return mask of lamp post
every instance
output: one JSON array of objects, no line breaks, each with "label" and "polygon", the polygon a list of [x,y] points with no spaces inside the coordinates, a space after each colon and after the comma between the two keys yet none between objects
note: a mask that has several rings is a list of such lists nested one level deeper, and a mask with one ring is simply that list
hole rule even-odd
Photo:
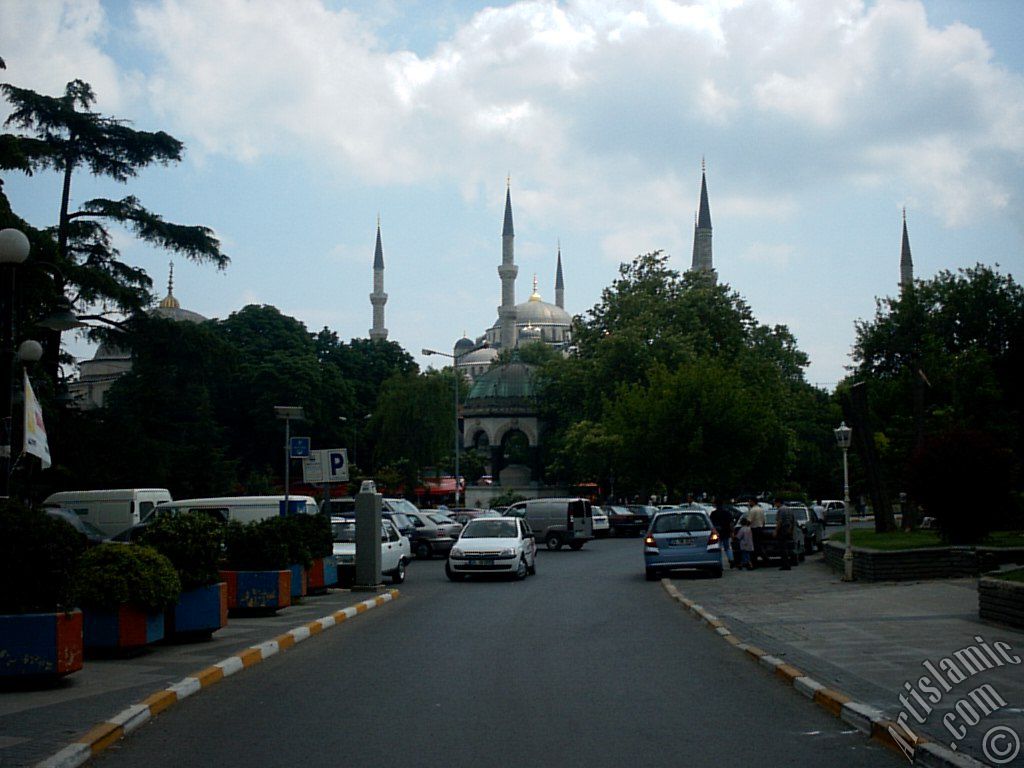
[{"label": "lamp post", "polygon": [[290,463],[291,458],[290,431],[290,421],[293,419],[300,420],[304,420],[304,411],[302,407],[294,406],[274,406],[276,418],[285,420],[286,430],[285,450],[284,501],[284,512],[287,516],[289,512]]},{"label": "lamp post", "polygon": [[459,508],[460,492],[460,441],[459,418],[459,388],[460,374],[458,365],[465,356],[480,349],[486,348],[490,345],[486,341],[479,345],[460,353],[452,354],[425,348],[420,351],[424,356],[437,355],[453,359],[454,405],[454,425],[455,429],[454,442],[454,463],[455,507]]},{"label": "lamp post", "polygon": [[[352,457],[349,464],[358,465],[357,459],[358,441],[358,433],[360,421],[368,421],[372,416],[372,414],[367,414],[360,418],[353,417],[351,420],[353,429],[353,444]],[[346,417],[342,416],[337,419],[344,423],[351,421]]]},{"label": "lamp post", "polygon": [[0,480],[0,497],[9,497],[10,470],[12,451],[11,439],[13,418],[12,380],[14,357],[13,341],[14,329],[14,297],[15,269],[28,258],[30,247],[28,239],[21,231],[9,228],[0,230],[0,297],[0,355],[3,367],[0,380],[5,388],[2,414],[4,421],[4,425],[0,453],[3,459],[2,466],[2,480]]},{"label": "lamp post", "polygon": [[836,441],[843,454],[844,498],[845,542],[843,581],[853,581],[853,557],[851,541],[849,485],[848,464],[848,450],[851,443],[852,429],[842,422],[840,426],[834,430]]}]

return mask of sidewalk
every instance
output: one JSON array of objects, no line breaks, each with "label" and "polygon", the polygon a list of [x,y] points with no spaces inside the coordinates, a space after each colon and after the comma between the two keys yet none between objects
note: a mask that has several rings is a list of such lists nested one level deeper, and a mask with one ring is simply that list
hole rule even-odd
[{"label": "sidewalk", "polygon": [[[723,579],[678,576],[671,581],[682,595],[700,604],[741,640],[760,647],[823,684],[896,719],[902,710],[912,730],[956,751],[993,764],[1024,764],[1024,751],[1013,760],[997,763],[990,756],[1012,752],[1014,742],[1024,738],[1024,641],[1024,632],[979,620],[976,578],[914,582],[845,583],[825,565],[819,553],[786,573],[773,566],[751,572],[726,569]],[[971,647],[984,655],[1000,640],[1013,648],[1006,653],[1019,661],[989,666],[959,682],[944,671],[952,664],[961,670],[979,657],[962,653]],[[987,683],[1006,704],[995,709],[986,696],[970,694]],[[927,660],[947,678],[949,692],[938,686],[935,674],[923,665]],[[981,744],[988,738],[988,757]]]},{"label": "sidewalk", "polygon": [[228,625],[214,634],[211,640],[186,644],[159,644],[149,647],[143,654],[127,659],[86,659],[83,668],[51,687],[36,690],[0,688],[0,766],[31,766],[55,754],[100,723],[176,683],[248,648],[265,643],[285,633],[362,602],[373,595],[345,590],[330,590],[326,595],[305,597],[300,604],[283,609],[275,616],[230,618]]}]

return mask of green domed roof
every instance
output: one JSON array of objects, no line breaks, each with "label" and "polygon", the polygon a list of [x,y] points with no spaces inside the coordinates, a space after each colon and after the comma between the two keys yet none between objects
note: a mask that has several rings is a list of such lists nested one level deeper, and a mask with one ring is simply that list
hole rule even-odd
[{"label": "green domed roof", "polygon": [[495,406],[505,408],[517,406],[532,406],[536,397],[535,368],[516,359],[509,363],[493,367],[475,379],[465,403],[466,408],[473,409],[487,408]]}]

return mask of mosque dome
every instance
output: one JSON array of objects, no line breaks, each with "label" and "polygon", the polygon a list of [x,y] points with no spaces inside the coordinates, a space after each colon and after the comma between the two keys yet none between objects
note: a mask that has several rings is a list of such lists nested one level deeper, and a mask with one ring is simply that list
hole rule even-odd
[{"label": "mosque dome", "polygon": [[498,350],[488,347],[475,350],[464,355],[460,361],[460,367],[465,366],[489,365],[499,355]]},{"label": "mosque dome", "polygon": [[471,389],[464,403],[464,412],[468,415],[479,413],[514,412],[534,412],[536,408],[536,387],[534,367],[515,359],[508,363],[493,367],[475,379]]},{"label": "mosque dome", "polygon": [[463,335],[454,345],[454,355],[462,355],[473,349],[476,345],[473,340]]},{"label": "mosque dome", "polygon": [[546,325],[571,326],[572,316],[562,308],[543,301],[537,291],[536,286],[528,301],[516,305],[516,318],[518,326],[530,325],[535,326]]}]

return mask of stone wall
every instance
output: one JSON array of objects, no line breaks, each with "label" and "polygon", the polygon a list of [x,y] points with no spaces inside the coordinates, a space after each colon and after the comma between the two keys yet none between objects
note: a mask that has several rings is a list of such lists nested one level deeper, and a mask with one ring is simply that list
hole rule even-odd
[{"label": "stone wall", "polygon": [[[999,548],[950,546],[942,547],[897,550],[877,550],[853,547],[854,561],[854,579],[866,581],[894,581],[965,577],[975,576],[1007,563],[1024,563],[1024,548]],[[825,547],[825,560],[830,567],[841,572],[843,568],[844,545],[829,540]]]},{"label": "stone wall", "polygon": [[978,589],[979,597],[979,618],[1024,629],[1024,584],[1017,582],[1012,582],[994,578],[982,577],[979,581]]}]

